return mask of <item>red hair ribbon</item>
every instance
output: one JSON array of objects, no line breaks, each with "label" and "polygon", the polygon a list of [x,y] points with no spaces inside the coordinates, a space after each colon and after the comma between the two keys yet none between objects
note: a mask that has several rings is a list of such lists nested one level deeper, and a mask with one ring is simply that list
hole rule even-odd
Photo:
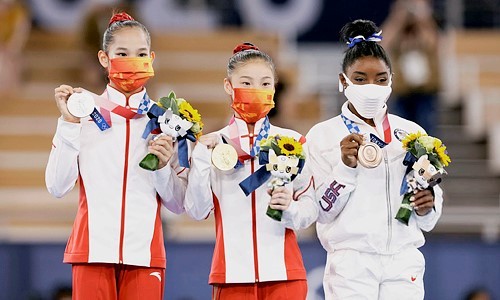
[{"label": "red hair ribbon", "polygon": [[258,47],[250,43],[246,42],[247,43],[238,44],[233,50],[233,55],[239,52],[249,50],[253,50],[260,51]]},{"label": "red hair ribbon", "polygon": [[113,15],[109,22],[108,27],[112,25],[112,24],[116,22],[129,21],[135,21],[133,20],[135,19],[125,12],[120,12],[122,13],[117,13]]}]

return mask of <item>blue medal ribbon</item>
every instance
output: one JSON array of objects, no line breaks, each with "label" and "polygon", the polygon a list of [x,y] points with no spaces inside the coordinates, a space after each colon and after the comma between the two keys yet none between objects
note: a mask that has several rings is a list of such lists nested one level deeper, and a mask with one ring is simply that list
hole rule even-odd
[{"label": "blue medal ribbon", "polygon": [[253,146],[250,152],[250,157],[254,157],[259,153],[260,149],[260,143],[262,140],[267,138],[269,134],[270,124],[269,118],[266,116],[260,129],[257,137],[254,142]]},{"label": "blue medal ribbon", "polygon": [[137,114],[141,114],[139,115],[145,114],[148,112],[151,106],[151,104],[150,106],[151,100],[147,94],[148,93],[145,93],[141,102],[138,107]]},{"label": "blue medal ribbon", "polygon": [[[361,132],[358,126],[353,121],[349,119],[343,114],[341,114],[341,117],[345,125],[350,133],[355,133],[360,134]],[[381,148],[383,148],[389,144],[386,143],[381,139],[375,135],[371,133],[370,134],[370,142],[372,142],[379,146]]]},{"label": "blue medal ribbon", "polygon": [[385,148],[383,147],[387,146],[387,142],[386,144],[385,142],[375,135],[371,133],[370,134],[370,142],[372,142],[379,146],[381,148]]},{"label": "blue medal ribbon", "polygon": [[[93,111],[90,115],[91,118],[101,131],[104,131],[110,128],[111,128],[111,124],[107,122],[105,118],[102,115],[95,107]],[[147,93],[144,93],[143,99],[141,101],[138,108],[137,114],[140,115],[147,113],[150,107],[150,103],[151,101]],[[112,112],[116,114],[121,115],[121,114],[115,111],[111,110],[109,111]],[[131,111],[132,110],[122,107],[121,106],[122,109],[127,111]],[[105,103],[109,102],[111,103],[109,99],[108,98],[104,98],[106,102]],[[117,107],[121,107],[115,104],[113,104]],[[101,107],[103,109],[107,109],[102,107]],[[125,117],[124,115],[121,116]]]},{"label": "blue medal ribbon", "polygon": [[104,118],[101,114],[97,109],[98,108],[94,108],[93,112],[90,115],[90,116],[94,122],[102,132],[110,128],[111,127]]}]

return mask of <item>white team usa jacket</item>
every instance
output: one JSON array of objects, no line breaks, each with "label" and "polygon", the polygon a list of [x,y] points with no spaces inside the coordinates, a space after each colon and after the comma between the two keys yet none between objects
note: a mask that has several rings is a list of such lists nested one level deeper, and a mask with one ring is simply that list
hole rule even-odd
[{"label": "white team usa jacket", "polygon": [[[162,203],[170,210],[176,213],[183,213],[183,202],[187,178],[187,172],[178,165],[176,152],[171,159],[171,164],[155,172],[148,171],[139,167],[139,163],[147,153],[147,141],[141,137],[149,118],[145,115],[135,119],[126,119],[110,112],[112,127],[104,131],[100,130],[90,118],[81,119],[80,124],[66,122],[59,118],[46,171],[46,184],[50,193],[57,197],[62,197],[72,189],[78,179],[80,190],[79,205],[72,232],[64,254],[64,263],[110,263],[165,268],[166,261],[160,213]],[[136,110],[146,91],[132,95],[127,99],[118,91],[109,86],[103,95],[116,104]]]},{"label": "white team usa jacket", "polygon": [[[216,229],[216,240],[209,283],[249,283],[271,281],[306,279],[306,273],[294,230],[308,227],[317,217],[317,207],[313,200],[314,194],[312,177],[299,175],[287,187],[293,191],[293,198],[297,201],[292,201],[289,208],[285,211],[281,222],[277,222],[266,215],[266,210],[270,199],[266,182],[247,197],[238,184],[259,168],[258,158],[245,161],[243,167],[226,171],[220,171],[211,165],[211,150],[199,142],[192,152],[192,162],[189,174],[189,182],[186,193],[185,208],[188,215],[198,220],[204,219],[214,210]],[[255,133],[249,135],[246,123],[240,119],[236,119],[242,149],[247,153],[258,133],[264,119],[259,120],[255,125]],[[284,129],[271,125],[269,135],[285,135],[304,141],[304,137],[292,130]],[[222,134],[229,136],[228,126],[213,134]]]},{"label": "white team usa jacket", "polygon": [[[392,141],[382,149],[383,157],[380,165],[372,169],[365,168],[358,164],[357,168],[350,168],[341,161],[340,142],[349,132],[341,117],[337,116],[314,126],[307,135],[310,159],[307,166],[314,175],[316,187],[316,199],[319,204],[319,216],[317,224],[317,234],[324,248],[329,252],[342,249],[352,249],[362,252],[382,254],[394,254],[407,247],[421,247],[425,241],[421,230],[428,231],[434,227],[441,214],[443,199],[440,186],[434,186],[435,209],[425,216],[418,216],[413,211],[408,227],[395,219],[403,197],[399,192],[406,168],[402,163],[405,153],[401,141],[407,133],[424,132],[417,124],[389,113],[388,117],[391,129]],[[349,110],[346,102],[342,108],[342,113],[349,119],[358,125],[362,134],[372,133],[383,139],[382,121],[385,115],[385,110],[375,117],[376,128],[371,127],[360,119]]]}]

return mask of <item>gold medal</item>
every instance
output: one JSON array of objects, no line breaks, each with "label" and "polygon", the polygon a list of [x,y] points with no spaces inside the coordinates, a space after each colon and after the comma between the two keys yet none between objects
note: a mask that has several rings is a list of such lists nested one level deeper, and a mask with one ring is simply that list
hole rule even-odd
[{"label": "gold medal", "polygon": [[212,151],[212,157],[211,155],[212,164],[218,169],[222,171],[226,171],[231,169],[235,167],[237,163],[238,159],[238,155],[235,149],[231,145],[223,143],[219,143]]},{"label": "gold medal", "polygon": [[80,93],[73,93],[68,99],[67,104],[67,108],[71,115],[75,117],[80,118],[88,117],[93,111],[95,107],[95,102],[93,97],[89,93],[84,92]]},{"label": "gold medal", "polygon": [[377,167],[380,163],[382,158],[382,151],[380,147],[376,144],[372,142],[365,142],[359,147],[358,152],[358,160],[360,164],[366,168],[373,168]]}]

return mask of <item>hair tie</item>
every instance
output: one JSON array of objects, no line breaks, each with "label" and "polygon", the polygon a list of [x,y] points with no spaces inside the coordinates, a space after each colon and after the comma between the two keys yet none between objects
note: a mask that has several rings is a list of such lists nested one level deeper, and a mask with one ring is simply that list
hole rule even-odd
[{"label": "hair tie", "polygon": [[382,31],[380,31],[380,32],[372,34],[372,35],[367,38],[366,38],[362,35],[355,36],[354,38],[349,38],[349,42],[345,42],[348,46],[348,48],[352,48],[353,47],[358,43],[363,42],[361,41],[374,42],[380,42],[383,38],[381,35]]},{"label": "hair tie", "polygon": [[113,23],[117,22],[130,21],[135,21],[134,18],[125,12],[121,12],[121,13],[114,14],[110,20],[108,26],[109,28]]},{"label": "hair tie", "polygon": [[260,51],[259,48],[251,43],[245,42],[246,43],[238,44],[233,50],[233,55],[239,52],[250,50],[253,50]]}]

